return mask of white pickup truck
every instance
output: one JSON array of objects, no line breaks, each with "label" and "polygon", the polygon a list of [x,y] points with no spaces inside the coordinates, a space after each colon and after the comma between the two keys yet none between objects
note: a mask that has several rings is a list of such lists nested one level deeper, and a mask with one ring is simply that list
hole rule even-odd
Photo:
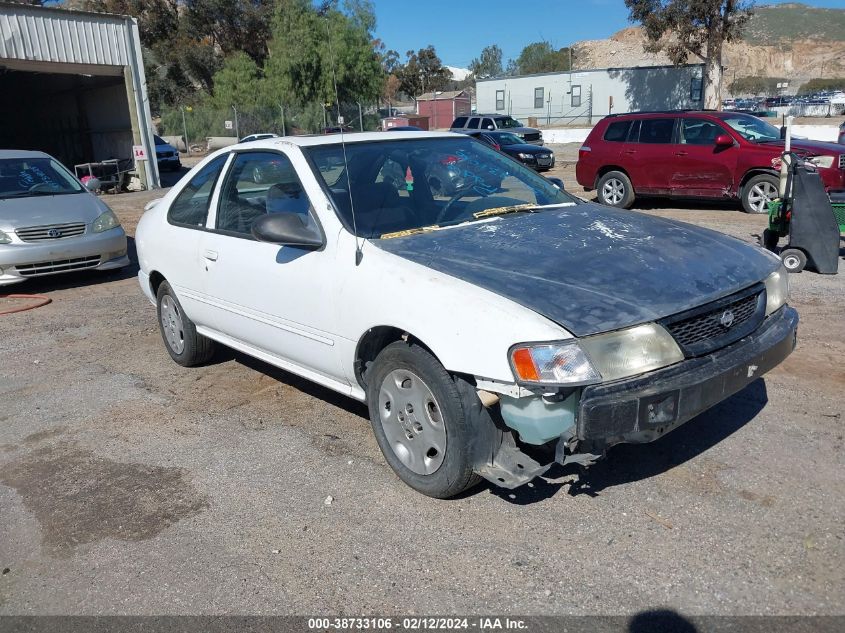
[{"label": "white pickup truck", "polygon": [[207,362],[219,342],[369,404],[373,431],[388,463],[405,483],[425,494],[442,498],[456,495],[484,478],[511,489],[545,472],[554,462],[591,464],[615,444],[651,442],[739,390],[782,361],[795,347],[798,316],[787,304],[788,280],[779,259],[759,248],[702,228],[584,202],[507,156],[462,134],[397,132],[266,139],[232,146],[210,155],[141,218],[136,234],[141,289],[156,307],[165,347],[176,363],[189,366]]}]

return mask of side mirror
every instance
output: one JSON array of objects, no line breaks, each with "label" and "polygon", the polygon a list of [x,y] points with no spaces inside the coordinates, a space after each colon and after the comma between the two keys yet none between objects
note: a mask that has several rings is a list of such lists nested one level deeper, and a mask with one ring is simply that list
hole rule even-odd
[{"label": "side mirror", "polygon": [[715,142],[716,147],[722,147],[733,146],[734,142],[731,136],[727,134],[721,134],[716,137]]},{"label": "side mirror", "polygon": [[306,225],[304,216],[295,213],[285,212],[265,214],[254,221],[251,227],[251,233],[257,240],[285,246],[293,246],[311,249],[317,249],[323,246],[323,237],[317,230]]},{"label": "side mirror", "polygon": [[495,127],[493,125],[489,125],[488,124],[487,129],[491,131],[495,130]]},{"label": "side mirror", "polygon": [[559,189],[561,190],[565,190],[564,182],[560,178],[554,177],[547,177],[546,179],[554,185]]},{"label": "side mirror", "polygon": [[101,186],[101,182],[98,178],[91,176],[83,179],[83,184],[89,192],[95,192],[99,190]]}]

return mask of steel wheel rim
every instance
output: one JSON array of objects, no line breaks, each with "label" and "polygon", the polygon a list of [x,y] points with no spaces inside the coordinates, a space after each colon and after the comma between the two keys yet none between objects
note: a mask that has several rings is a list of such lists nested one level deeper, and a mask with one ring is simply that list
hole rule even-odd
[{"label": "steel wheel rim", "polygon": [[800,260],[797,256],[793,255],[787,255],[783,261],[784,265],[787,269],[792,270],[797,269],[800,264]]},{"label": "steel wheel rim", "polygon": [[178,306],[171,296],[165,295],[162,299],[161,303],[160,316],[162,330],[165,336],[165,340],[172,351],[177,354],[181,354],[184,349],[184,331],[181,313]]},{"label": "steel wheel rim", "polygon": [[442,410],[432,391],[420,377],[406,369],[397,369],[390,372],[384,379],[379,391],[378,413],[382,429],[393,453],[405,467],[417,474],[430,475],[439,469],[445,457],[447,436]]},{"label": "steel wheel rim", "polygon": [[624,197],[625,191],[624,184],[619,179],[613,178],[606,181],[602,189],[602,195],[605,201],[613,205],[616,205],[620,203]]},{"label": "steel wheel rim", "polygon": [[778,193],[777,188],[771,183],[767,181],[763,181],[754,185],[751,189],[748,196],[749,204],[756,212],[761,213],[766,210],[768,203],[775,199]]}]

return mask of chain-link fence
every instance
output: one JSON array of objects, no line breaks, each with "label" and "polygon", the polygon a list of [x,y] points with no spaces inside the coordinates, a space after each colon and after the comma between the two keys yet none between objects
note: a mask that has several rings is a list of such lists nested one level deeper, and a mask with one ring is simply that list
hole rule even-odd
[{"label": "chain-link fence", "polygon": [[196,151],[204,151],[209,148],[209,139],[220,139],[223,145],[228,137],[234,140],[256,133],[274,133],[280,135],[291,135],[320,133],[339,126],[341,120],[345,131],[365,131],[378,129],[381,115],[376,104],[355,103],[341,104],[339,117],[337,104],[311,104],[291,106],[280,103],[276,106],[239,107],[217,108],[211,106],[175,107],[162,112],[158,131],[162,136],[183,138],[187,137],[188,145]]}]

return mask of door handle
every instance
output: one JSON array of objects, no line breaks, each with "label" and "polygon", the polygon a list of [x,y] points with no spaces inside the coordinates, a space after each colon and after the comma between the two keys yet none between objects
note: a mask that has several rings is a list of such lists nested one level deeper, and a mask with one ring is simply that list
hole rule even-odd
[{"label": "door handle", "polygon": [[636,153],[636,150],[624,150],[623,153],[628,155],[632,155]]},{"label": "door handle", "polygon": [[210,250],[206,250],[205,249],[204,254],[205,259],[212,261],[216,261],[218,257],[218,253],[216,251]]},{"label": "door handle", "polygon": [[684,151],[678,151],[680,152],[675,152],[675,155],[678,156],[684,156],[688,155],[688,152]]}]

